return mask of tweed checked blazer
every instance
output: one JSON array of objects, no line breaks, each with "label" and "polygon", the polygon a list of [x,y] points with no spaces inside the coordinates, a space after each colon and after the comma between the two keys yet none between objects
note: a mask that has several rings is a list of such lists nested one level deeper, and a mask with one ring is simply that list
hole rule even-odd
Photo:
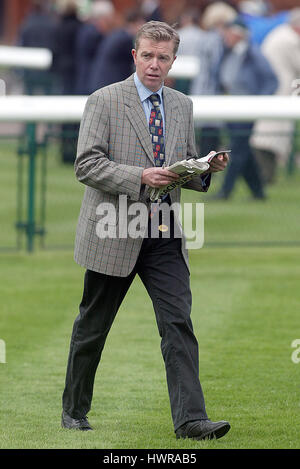
[{"label": "tweed checked blazer", "polygon": [[[135,266],[143,240],[143,236],[136,237],[128,235],[124,211],[120,211],[120,201],[127,203],[127,213],[135,207],[131,205],[141,201],[151,207],[147,194],[147,187],[141,183],[143,169],[154,166],[153,148],[148,124],[132,75],[128,79],[97,90],[88,98],[81,122],[79,134],[77,155],[75,163],[75,172],[79,181],[86,185],[77,227],[74,258],[77,263],[90,270],[113,276],[128,276]],[[192,102],[186,95],[167,87],[163,87],[163,94],[165,117],[165,160],[167,165],[191,156],[196,156],[194,133]],[[200,177],[187,183],[185,187],[199,191],[204,191]],[[102,222],[111,229],[108,237],[98,237]],[[171,203],[180,202],[180,188],[171,191]],[[142,219],[141,230],[147,231],[148,214]],[[188,266],[188,254],[183,241],[182,252]],[[115,208],[116,215],[109,216],[111,207]],[[109,210],[103,218],[103,207]]]}]

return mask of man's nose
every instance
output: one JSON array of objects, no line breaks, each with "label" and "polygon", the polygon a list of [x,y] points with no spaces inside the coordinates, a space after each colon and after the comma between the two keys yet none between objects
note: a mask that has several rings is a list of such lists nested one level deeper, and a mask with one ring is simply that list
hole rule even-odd
[{"label": "man's nose", "polygon": [[157,69],[158,67],[158,59],[154,57],[151,62],[151,68],[153,69]]}]

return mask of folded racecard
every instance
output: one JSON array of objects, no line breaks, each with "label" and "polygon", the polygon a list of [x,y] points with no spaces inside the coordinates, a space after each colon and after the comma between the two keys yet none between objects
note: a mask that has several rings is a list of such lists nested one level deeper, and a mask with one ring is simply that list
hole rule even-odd
[{"label": "folded racecard", "polygon": [[190,180],[195,177],[201,174],[209,169],[211,160],[220,154],[222,154],[230,152],[230,150],[225,150],[216,153],[212,155],[208,155],[204,157],[196,159],[192,158],[185,160],[179,161],[170,166],[165,168],[166,169],[175,173],[179,175],[179,179],[165,186],[158,188],[149,187],[149,197],[152,202],[161,199],[170,192],[177,187],[183,185]]}]

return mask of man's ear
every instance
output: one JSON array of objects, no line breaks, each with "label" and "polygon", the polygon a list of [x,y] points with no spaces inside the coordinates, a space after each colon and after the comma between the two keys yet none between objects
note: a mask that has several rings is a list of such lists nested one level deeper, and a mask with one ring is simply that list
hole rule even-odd
[{"label": "man's ear", "polygon": [[171,69],[174,62],[176,60],[177,56],[174,56],[174,59],[170,68]]},{"label": "man's ear", "polygon": [[133,58],[135,65],[136,63],[136,50],[134,49],[132,49],[131,53],[132,53]]}]

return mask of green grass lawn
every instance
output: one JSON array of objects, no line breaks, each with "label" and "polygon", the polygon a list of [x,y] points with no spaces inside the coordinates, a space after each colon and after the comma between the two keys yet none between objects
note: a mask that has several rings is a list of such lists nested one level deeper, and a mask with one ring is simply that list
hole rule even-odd
[{"label": "green grass lawn", "polygon": [[[207,412],[212,420],[229,419],[232,430],[221,440],[200,442],[176,439],[173,431],[163,362],[160,351],[160,342],[151,303],[139,279],[135,281],[120,310],[110,333],[96,377],[93,404],[89,418],[95,432],[71,432],[60,428],[61,402],[71,330],[77,312],[82,290],[83,269],[74,263],[71,249],[38,249],[30,256],[24,251],[1,252],[1,294],[0,337],[6,344],[6,363],[0,363],[0,448],[147,448],[151,449],[242,448],[299,448],[300,365],[292,362],[292,340],[300,338],[299,321],[300,246],[294,245],[299,239],[299,174],[288,180],[280,173],[278,183],[269,189],[269,200],[261,204],[249,201],[246,189],[240,183],[232,201],[205,203],[205,248],[190,251],[193,298],[192,317],[200,348],[200,376],[206,399]],[[56,156],[49,160],[47,246],[72,246],[77,216],[83,188],[76,182],[71,168],[60,166]],[[1,171],[0,190],[1,234],[0,245],[14,246],[15,194],[15,161],[12,147],[0,155]],[[197,199],[191,192],[185,192],[184,200],[204,201],[204,195]]]},{"label": "green grass lawn", "polygon": [[7,364],[0,364],[1,395],[0,448],[299,448],[299,405],[300,366],[291,361],[291,341],[299,337],[299,287],[300,265],[294,260],[300,254],[300,248],[238,249],[209,248],[193,253],[191,257],[193,300],[193,322],[200,345],[200,374],[205,394],[208,413],[212,419],[228,419],[233,428],[222,440],[208,442],[178,441],[174,438],[164,372],[154,314],[141,282],[137,278],[119,312],[108,339],[96,380],[90,420],[96,431],[85,434],[67,431],[60,428],[61,402],[71,327],[76,314],[82,286],[82,269],[74,264],[70,252],[41,253],[30,256],[26,254],[2,254],[1,262],[3,275],[0,289],[2,301],[0,325],[1,336],[6,342]]}]

